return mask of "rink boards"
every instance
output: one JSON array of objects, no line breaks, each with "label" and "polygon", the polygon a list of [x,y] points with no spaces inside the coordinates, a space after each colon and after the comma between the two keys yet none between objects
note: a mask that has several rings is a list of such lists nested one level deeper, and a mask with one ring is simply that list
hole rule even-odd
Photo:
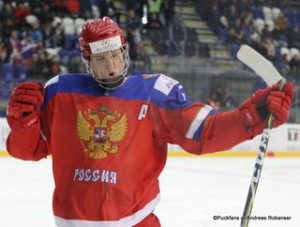
[{"label": "rink boards", "polygon": [[[267,156],[272,157],[300,157],[300,124],[285,124],[275,129],[272,129],[268,146]],[[242,143],[234,147],[230,151],[222,152],[218,152],[213,154],[209,154],[208,156],[215,157],[249,157],[256,156],[260,144],[261,136],[258,136],[253,139]],[[10,157],[6,151],[6,139],[9,132],[9,128],[7,124],[6,119],[0,117],[0,157]],[[184,151],[177,145],[169,144],[169,156],[174,156],[185,157],[194,156]],[[226,135],[224,135],[224,139],[226,139]]]}]

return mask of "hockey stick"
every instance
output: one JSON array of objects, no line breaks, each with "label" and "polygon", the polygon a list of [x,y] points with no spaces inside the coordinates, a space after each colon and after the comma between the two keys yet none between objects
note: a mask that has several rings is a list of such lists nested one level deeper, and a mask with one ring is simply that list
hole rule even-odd
[{"label": "hockey stick", "polygon": [[[249,67],[259,76],[266,82],[268,86],[278,83],[284,84],[285,80],[284,79],[277,70],[272,63],[265,58],[260,54],[249,46],[245,45],[242,45],[237,54],[237,58],[242,62]],[[250,184],[241,222],[241,227],[248,227],[249,222],[255,197],[259,182],[261,174],[265,156],[269,140],[272,121],[273,116],[270,114],[267,120],[267,125],[262,134],[261,141],[260,140],[259,150]]]}]

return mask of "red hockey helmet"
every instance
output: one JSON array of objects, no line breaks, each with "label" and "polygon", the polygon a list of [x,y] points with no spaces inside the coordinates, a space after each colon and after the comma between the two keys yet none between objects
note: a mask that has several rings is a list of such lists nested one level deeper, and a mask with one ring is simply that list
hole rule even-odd
[{"label": "red hockey helmet", "polygon": [[82,58],[88,73],[103,87],[107,89],[114,89],[122,85],[123,83],[129,67],[129,61],[128,46],[122,29],[112,20],[108,17],[104,17],[104,18],[86,22],[83,26],[82,30],[80,34],[79,43],[82,54]]},{"label": "red hockey helmet", "polygon": [[122,46],[123,45],[127,44],[126,43],[125,35],[118,25],[112,20],[108,17],[103,17],[105,18],[86,22],[83,26],[82,31],[81,31],[79,40],[80,44],[80,48],[83,54],[83,57],[87,57],[87,61],[89,55],[93,53],[89,44],[92,43],[99,41],[108,39],[113,37],[120,36]]}]

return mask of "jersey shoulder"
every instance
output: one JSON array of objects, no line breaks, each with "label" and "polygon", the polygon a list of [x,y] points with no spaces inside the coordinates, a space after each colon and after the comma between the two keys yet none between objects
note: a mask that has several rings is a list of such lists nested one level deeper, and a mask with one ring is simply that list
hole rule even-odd
[{"label": "jersey shoulder", "polygon": [[177,103],[177,101],[180,97],[179,93],[184,93],[181,84],[176,80],[166,75],[162,74],[141,74],[139,75],[134,75],[129,78],[130,82],[129,83],[131,88],[130,92],[135,95],[133,99],[139,98],[139,97],[143,100],[148,100],[152,103],[158,106],[166,108],[167,103]]},{"label": "jersey shoulder", "polygon": [[50,86],[58,86],[63,89],[64,88],[73,87],[85,85],[88,83],[94,83],[95,85],[95,81],[87,74],[83,73],[77,73],[75,74],[61,74],[54,77],[49,80],[45,83],[45,86],[46,88]]},{"label": "jersey shoulder", "polygon": [[99,88],[98,84],[87,74],[82,73],[79,73],[75,74],[61,74],[54,77],[49,80],[45,83],[45,88],[46,90],[44,102],[45,104],[51,100],[52,98],[58,94],[62,93],[83,94],[92,93],[94,90],[95,92],[100,89]]},{"label": "jersey shoulder", "polygon": [[147,87],[155,90],[167,95],[170,93],[174,86],[179,84],[180,83],[176,80],[166,75],[162,74],[141,74],[137,75],[134,75],[128,78],[133,81],[130,82],[136,84],[141,84],[144,86],[143,87],[147,88]]}]

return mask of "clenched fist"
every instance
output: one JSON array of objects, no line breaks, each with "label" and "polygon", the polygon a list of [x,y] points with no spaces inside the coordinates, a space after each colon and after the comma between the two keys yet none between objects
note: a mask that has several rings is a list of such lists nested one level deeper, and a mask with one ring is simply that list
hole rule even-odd
[{"label": "clenched fist", "polygon": [[31,82],[25,82],[16,86],[11,93],[10,99],[8,104],[7,113],[7,120],[11,129],[15,129],[26,128],[36,123],[40,119],[38,117],[41,104],[42,104],[44,96],[44,87],[41,83]]},{"label": "clenched fist", "polygon": [[291,105],[294,95],[294,86],[292,82],[288,82],[283,85],[281,91],[279,84],[274,85],[265,89],[258,90],[254,95],[254,96],[242,103],[239,109],[246,126],[251,130],[254,136],[260,134],[266,125],[266,120],[270,113],[273,115],[272,128],[276,127],[284,123],[288,118]]}]

